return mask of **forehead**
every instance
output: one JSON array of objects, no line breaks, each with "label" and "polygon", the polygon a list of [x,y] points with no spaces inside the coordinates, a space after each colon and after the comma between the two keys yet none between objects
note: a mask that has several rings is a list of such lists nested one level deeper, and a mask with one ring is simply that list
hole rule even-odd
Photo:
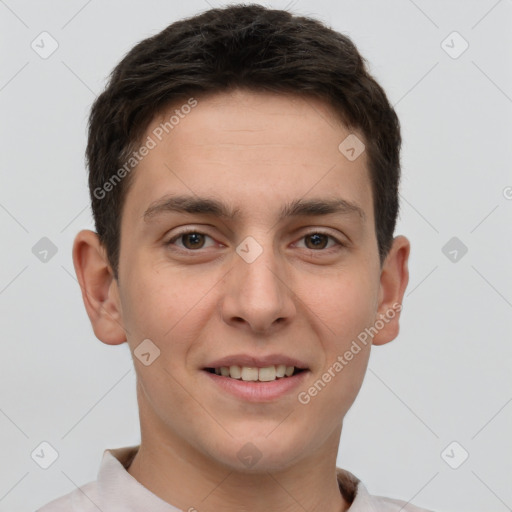
[{"label": "forehead", "polygon": [[340,146],[352,132],[344,127],[330,107],[320,100],[292,95],[281,95],[237,90],[231,93],[224,93],[184,100],[161,112],[149,125],[143,140],[151,143],[152,148],[136,167],[134,178],[127,196],[125,208],[134,210],[139,219],[151,204],[167,195],[191,195],[228,198],[233,207],[259,216],[274,210],[282,210],[282,205],[302,198],[327,196],[333,199],[340,198],[359,205],[370,219],[372,215],[371,190],[366,153],[351,161],[340,151]]}]

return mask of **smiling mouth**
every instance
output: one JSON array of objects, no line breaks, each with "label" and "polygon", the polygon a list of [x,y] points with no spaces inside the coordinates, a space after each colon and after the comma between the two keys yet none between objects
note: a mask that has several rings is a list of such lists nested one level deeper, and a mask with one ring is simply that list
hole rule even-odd
[{"label": "smiling mouth", "polygon": [[278,365],[273,365],[265,367],[254,367],[233,365],[231,366],[225,366],[214,368],[205,368],[207,372],[223,377],[249,382],[269,382],[293,376],[306,370],[294,366]]}]

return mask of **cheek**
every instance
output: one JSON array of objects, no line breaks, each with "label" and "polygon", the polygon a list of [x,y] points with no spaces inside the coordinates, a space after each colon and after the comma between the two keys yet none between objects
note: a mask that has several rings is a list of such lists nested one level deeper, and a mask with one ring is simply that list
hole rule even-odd
[{"label": "cheek", "polygon": [[[187,339],[192,339],[197,329],[201,324],[201,299],[205,294],[196,286],[187,285],[180,276],[170,275],[163,272],[147,272],[136,277],[132,273],[128,290],[124,290],[122,301],[123,320],[128,332],[127,336],[132,352],[143,339],[150,339],[158,346],[164,359],[169,355],[175,355],[186,349]],[[172,343],[172,351],[168,350]]]},{"label": "cheek", "polygon": [[162,335],[181,319],[199,298],[202,286],[197,282],[188,281],[180,270],[172,267],[165,259],[165,253],[152,254],[152,250],[140,250],[134,254],[126,267],[125,278],[127,285],[124,296],[128,308],[123,308],[127,320],[135,328],[142,323],[146,328],[151,327],[153,332]]},{"label": "cheek", "polygon": [[[147,402],[151,404],[151,409],[158,412],[160,417],[172,422],[172,411],[185,410],[190,404],[190,396],[182,386],[187,381],[189,368],[187,368],[188,354],[197,339],[207,317],[207,300],[201,301],[206,292],[199,286],[187,285],[183,279],[162,270],[137,276],[131,275],[130,289],[125,291],[123,298],[123,315],[126,319],[125,324],[129,332],[127,336],[137,373],[139,386]],[[147,366],[138,360],[137,348],[142,341],[147,339],[151,340],[159,351],[158,356]]]},{"label": "cheek", "polygon": [[361,341],[360,336],[368,326],[372,325],[375,319],[378,290],[378,280],[366,268],[359,271],[341,272],[337,277],[327,280],[320,286],[306,295],[308,308],[315,313],[311,318],[317,317],[318,334],[324,354],[322,365],[312,386],[305,390],[299,401],[315,415],[331,426],[342,419],[354,401],[360,389],[367,367],[372,340]]},{"label": "cheek", "polygon": [[336,336],[331,334],[323,339],[325,357],[322,366],[315,374],[315,379],[309,383],[309,387],[302,390],[297,399],[311,417],[317,418],[314,428],[318,429],[318,433],[329,431],[339,425],[352,405],[358,394],[365,376],[371,349],[371,340],[361,341],[358,336],[368,324],[368,314],[363,314],[354,307],[354,309],[347,308],[345,318],[341,318],[336,325]]},{"label": "cheek", "polygon": [[328,277],[315,287],[303,286],[302,296],[309,310],[315,313],[312,318],[316,316],[319,320],[318,324],[321,331],[320,338],[324,343],[324,349],[327,354],[338,353],[343,350],[367,327],[374,322],[377,308],[378,290],[378,278],[371,278],[367,267],[358,271],[339,270],[338,275]]}]

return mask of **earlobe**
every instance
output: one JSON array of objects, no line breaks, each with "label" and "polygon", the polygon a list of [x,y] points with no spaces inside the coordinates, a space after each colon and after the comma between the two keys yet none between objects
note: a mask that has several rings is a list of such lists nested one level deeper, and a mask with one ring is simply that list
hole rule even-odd
[{"label": "earlobe", "polygon": [[379,301],[375,326],[377,332],[374,337],[372,343],[374,345],[382,345],[395,339],[399,332],[399,320],[404,294],[409,280],[408,263],[410,251],[410,244],[407,238],[403,236],[398,236],[394,238],[392,246],[383,264],[381,272],[380,281]]},{"label": "earlobe", "polygon": [[122,324],[122,314],[117,284],[107,259],[105,249],[101,244],[97,234],[90,230],[82,230],[76,235],[73,246],[73,262],[78,281],[80,286],[85,307],[93,328],[96,337],[104,343],[113,345],[122,343],[126,341],[125,329]]}]

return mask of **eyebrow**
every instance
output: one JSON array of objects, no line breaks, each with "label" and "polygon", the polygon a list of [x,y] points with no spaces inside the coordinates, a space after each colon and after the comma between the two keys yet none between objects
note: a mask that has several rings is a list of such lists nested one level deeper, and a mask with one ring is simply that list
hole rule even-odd
[{"label": "eyebrow", "polygon": [[[231,207],[223,202],[210,198],[204,198],[196,196],[182,195],[178,196],[165,196],[151,203],[143,215],[143,220],[147,222],[159,215],[170,212],[209,215],[227,219],[235,219],[240,216],[240,209]],[[364,210],[357,204],[341,198],[327,199],[297,199],[283,206],[279,214],[278,222],[290,217],[311,216],[319,216],[331,214],[357,214],[364,222],[366,218]]]}]

